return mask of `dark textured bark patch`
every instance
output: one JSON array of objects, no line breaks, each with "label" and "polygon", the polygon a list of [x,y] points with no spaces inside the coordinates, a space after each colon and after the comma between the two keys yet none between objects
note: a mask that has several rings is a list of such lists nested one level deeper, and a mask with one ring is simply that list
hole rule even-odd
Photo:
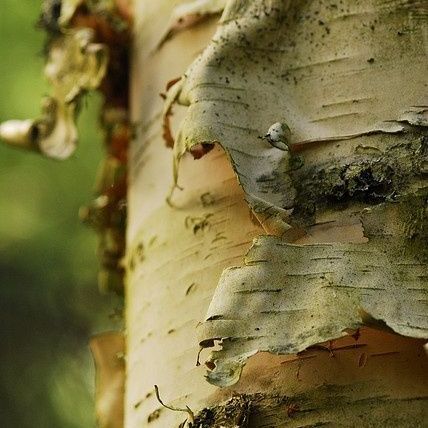
[{"label": "dark textured bark patch", "polygon": [[298,166],[291,173],[293,184],[297,191],[294,210],[292,216],[292,223],[307,225],[313,224],[316,214],[325,209],[342,209],[356,203],[363,203],[369,205],[374,205],[384,202],[393,202],[402,195],[407,193],[412,184],[424,176],[423,162],[427,160],[427,153],[428,139],[420,130],[404,136],[386,135],[382,136],[383,141],[379,141],[379,136],[362,137],[362,145],[357,146],[353,155],[320,163],[305,165],[304,157],[298,156],[299,162],[295,161]]},{"label": "dark textured bark patch", "polygon": [[248,395],[243,394],[234,396],[225,403],[217,406],[202,409],[196,416],[192,428],[247,428],[249,425],[252,403],[252,397]]}]

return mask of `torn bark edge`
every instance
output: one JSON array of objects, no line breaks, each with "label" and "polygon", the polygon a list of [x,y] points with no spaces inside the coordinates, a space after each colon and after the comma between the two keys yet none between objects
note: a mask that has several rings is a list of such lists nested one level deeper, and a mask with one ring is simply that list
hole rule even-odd
[{"label": "torn bark edge", "polygon": [[[45,99],[42,104],[42,118],[34,120],[11,120],[0,124],[0,138],[6,143],[17,148],[26,149],[40,153],[48,157],[61,160],[67,158],[74,152],[77,142],[76,116],[82,96],[89,90],[96,89],[101,83],[106,73],[108,61],[108,52],[106,46],[98,43],[93,43],[93,32],[80,29],[70,32],[64,36],[60,36],[63,48],[56,46],[55,50],[65,56],[71,45],[79,46],[81,58],[75,60],[81,62],[82,67],[80,71],[81,75],[76,76],[74,85],[67,93],[62,93],[61,80],[58,76],[63,73],[67,74],[68,61],[61,58],[62,62],[57,69],[54,57],[50,57],[45,68],[45,74],[54,86],[53,95]],[[92,74],[85,68],[90,62],[93,66]]]},{"label": "torn bark edge", "polygon": [[[92,16],[86,0],[70,0],[61,2],[56,0],[45,0],[42,5],[42,12],[39,24],[46,30],[48,38],[47,47],[47,63],[45,67],[45,75],[53,87],[53,93],[42,105],[42,118],[34,120],[10,120],[0,125],[0,139],[11,146],[37,152],[54,159],[66,159],[75,151],[78,138],[75,120],[79,109],[81,99],[87,91],[100,88],[110,97],[114,94],[104,83],[104,78],[109,70],[110,48],[108,44],[116,39],[127,39],[128,26],[133,23],[130,14],[130,7],[127,0],[118,0],[112,4],[111,10],[97,9]],[[64,93],[64,89],[71,81],[73,85]]]},{"label": "torn bark edge", "polygon": [[[428,188],[423,187],[416,192],[404,195],[400,203],[383,203],[370,208],[363,209],[360,214],[362,224],[366,237],[375,241],[375,249],[384,247],[389,241],[377,242],[381,236],[394,236],[394,229],[398,243],[394,251],[403,255],[409,251],[406,247],[411,247],[410,260],[403,259],[398,265],[405,269],[407,265],[413,268],[426,266],[427,253],[421,254],[418,247],[426,240],[426,200]],[[370,309],[358,304],[354,309],[358,311],[348,319],[348,324],[339,323],[337,327],[342,324],[341,334],[333,329],[328,335],[323,329],[322,343],[334,340],[349,334],[357,340],[359,336],[358,329],[365,326],[395,334],[421,339],[428,339],[428,333],[423,321],[418,324],[412,324],[413,320],[405,322],[398,320],[386,309],[382,315],[375,309],[375,317],[370,313]],[[248,352],[241,351],[232,357],[221,357],[222,350],[214,352],[205,363],[209,371],[206,376],[208,382],[221,387],[231,386],[239,381],[243,368],[250,357],[260,352],[270,352],[274,354],[285,354],[299,353],[318,345],[305,343],[292,342],[260,348],[258,344]],[[214,347],[218,344],[222,346],[223,339],[228,341],[227,350],[233,349],[233,338],[228,335],[221,336],[222,326],[220,330],[208,327],[207,331],[202,330],[200,337],[198,359],[202,349]],[[297,247],[292,244],[288,244],[273,237],[261,236],[253,240],[253,245],[244,258],[244,265],[223,270],[222,277],[229,271],[249,266],[246,261],[249,255],[264,243],[259,240],[276,240],[280,246]],[[420,281],[420,286],[417,290],[426,295],[426,275],[418,276],[417,271],[410,275],[416,275],[415,280]],[[355,247],[354,251],[363,253],[368,250],[367,244],[347,244]],[[220,314],[206,318],[205,322],[224,319]],[[214,297],[212,301],[217,301],[217,312],[210,313],[221,313],[222,305],[218,306],[219,300]],[[355,291],[359,291],[359,286],[345,283],[345,288],[355,287]],[[395,289],[374,288],[387,293]],[[320,244],[318,245],[334,248],[334,244]],[[350,329],[357,329],[357,333],[349,333]],[[231,310],[225,305],[224,309],[227,313]],[[306,337],[303,330],[298,336]],[[411,290],[416,290],[416,285],[412,285]],[[226,288],[219,288],[221,294]],[[344,248],[345,253],[349,253],[349,249]],[[400,269],[397,274],[403,275]],[[302,250],[306,247],[298,245]],[[246,277],[241,277],[241,282]],[[336,287],[341,287],[339,282]]]},{"label": "torn bark edge", "polygon": [[[257,194],[257,187],[252,191],[242,184],[239,171],[229,152],[228,142],[224,142],[216,136],[215,123],[205,133],[211,136],[207,139],[195,138],[185,134],[181,125],[175,141],[170,128],[169,120],[174,103],[188,107],[192,104],[181,94],[189,77],[185,73],[180,80],[175,79],[163,97],[165,100],[163,114],[164,135],[168,146],[173,145],[173,182],[167,200],[168,205],[173,206],[173,195],[176,188],[181,189],[178,183],[179,167],[181,159],[187,151],[192,153],[197,160],[208,151],[199,148],[210,147],[217,143],[223,148],[233,168],[238,181],[244,192],[246,201],[266,233],[282,237],[287,240],[293,240],[304,235],[304,231],[297,225],[290,225],[290,217],[294,204],[288,202],[283,206],[279,206],[266,199],[261,199]],[[406,133],[414,126],[425,126],[426,106],[411,107],[407,113],[402,115],[396,120],[385,121],[373,124],[368,130],[353,134],[346,134],[335,137],[296,141],[290,146],[290,152],[294,153],[311,148],[315,145],[336,143],[340,141],[348,140],[375,134],[389,134]],[[286,170],[282,183],[292,179]],[[293,199],[291,187],[288,199]],[[186,123],[186,117],[181,123]]]},{"label": "torn bark edge", "polygon": [[0,124],[0,139],[7,144],[16,148],[29,150],[57,160],[64,160],[71,156],[76,149],[78,137],[76,123],[76,117],[79,104],[79,97],[84,94],[82,92],[75,95],[74,101],[68,102],[63,102],[53,97],[49,97],[44,100],[42,106],[43,118],[34,120],[10,120]]},{"label": "torn bark edge", "polygon": [[[162,115],[163,119],[164,139],[168,147],[173,147],[173,183],[166,199],[169,206],[174,207],[173,196],[176,189],[183,190],[178,183],[179,167],[181,159],[186,152],[190,152],[195,159],[199,159],[209,152],[217,144],[223,149],[229,161],[233,168],[236,177],[244,192],[245,198],[253,213],[263,228],[267,233],[283,237],[287,239],[294,239],[302,234],[301,230],[297,228],[293,229],[285,220],[290,212],[285,209],[277,207],[262,200],[256,196],[247,194],[246,190],[240,181],[240,176],[234,162],[227,149],[219,140],[200,140],[192,142],[188,147],[183,144],[178,144],[173,137],[170,129],[169,118],[173,107],[176,103],[183,106],[189,106],[189,104],[179,99],[186,80],[186,74],[180,78],[175,79],[167,83],[167,92],[163,96],[165,101]],[[178,141],[181,138],[179,130]],[[164,138],[166,133],[169,138]]]},{"label": "torn bark edge", "polygon": [[196,0],[176,6],[172,11],[170,20],[164,33],[153,52],[154,53],[162,48],[165,43],[179,33],[202,23],[213,16],[218,15],[222,12],[226,4],[226,0]]},{"label": "torn bark edge", "polygon": [[52,95],[42,101],[42,118],[35,120],[13,120],[0,124],[0,138],[14,147],[33,151],[54,159],[66,159],[74,152],[78,141],[76,119],[83,98],[89,90],[97,90],[104,96],[101,123],[105,136],[106,157],[103,161],[95,201],[80,210],[79,214],[82,220],[95,228],[100,235],[99,254],[101,269],[98,276],[98,284],[101,292],[112,291],[123,295],[124,268],[122,261],[125,250],[126,202],[127,182],[127,150],[132,130],[128,117],[128,86],[130,34],[128,28],[132,21],[127,15],[128,0],[117,1],[108,6],[93,5],[85,0],[72,0],[60,2],[56,0],[44,0],[40,24],[47,32],[47,58],[44,73],[52,88]]},{"label": "torn bark edge", "polygon": [[[163,114],[162,131],[162,137],[164,140],[166,147],[170,148],[174,148],[174,140],[171,129],[170,118],[173,114],[172,110],[174,102],[170,102]],[[166,94],[170,89],[170,88],[177,84],[182,78],[181,76],[171,80],[166,84]],[[167,95],[161,92],[160,96],[164,99],[167,99]]]}]

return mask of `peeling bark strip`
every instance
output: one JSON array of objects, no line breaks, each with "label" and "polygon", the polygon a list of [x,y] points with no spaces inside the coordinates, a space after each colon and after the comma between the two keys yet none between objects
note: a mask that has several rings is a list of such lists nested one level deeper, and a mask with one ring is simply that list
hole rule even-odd
[{"label": "peeling bark strip", "polygon": [[[42,118],[35,120],[11,120],[0,124],[0,138],[10,145],[38,152],[50,158],[63,159],[69,158],[76,148],[78,139],[76,119],[84,97],[91,90],[99,90],[104,97],[101,122],[105,135],[106,156],[102,163],[96,189],[96,199],[88,207],[82,207],[79,213],[82,220],[94,227],[100,235],[99,251],[101,268],[99,275],[99,288],[103,291],[123,292],[123,279],[124,269],[121,263],[125,250],[127,171],[127,150],[131,132],[128,117],[128,101],[130,26],[132,19],[129,13],[128,0],[95,1],[89,0],[43,0],[39,25],[45,29],[47,38],[45,47],[46,61],[44,73],[52,88],[51,95],[42,101]],[[119,333],[107,333],[93,338],[91,344],[97,371],[96,388],[96,409],[99,428],[123,428],[124,362],[124,337]]]},{"label": "peeling bark strip", "polygon": [[39,152],[45,156],[57,159],[66,159],[75,151],[78,139],[76,120],[83,98],[88,91],[99,89],[105,95],[107,107],[127,107],[127,87],[128,61],[127,52],[129,41],[129,17],[124,16],[123,10],[114,1],[104,2],[93,2],[89,0],[44,0],[39,24],[46,30],[47,40],[45,48],[46,62],[44,73],[52,88],[52,94],[42,102],[42,118],[34,120],[11,120],[0,124],[0,138],[10,145]]},{"label": "peeling bark strip", "polygon": [[75,120],[80,100],[85,91],[96,89],[100,84],[107,70],[108,53],[105,46],[94,42],[94,32],[89,28],[71,29],[65,34],[58,36],[51,44],[45,69],[45,74],[53,89],[53,94],[44,100],[42,107],[42,119],[21,121],[13,120],[0,124],[0,138],[11,145],[36,151],[53,158],[64,159],[68,157],[74,152],[77,142],[77,131]]},{"label": "peeling bark strip", "polygon": [[[213,340],[221,340],[222,350],[213,352],[210,360],[216,366],[208,375],[208,381],[219,386],[228,386],[238,382],[244,362],[258,351],[286,354],[297,353],[314,344],[342,336],[347,328],[356,328],[366,323],[374,322],[380,326],[384,323],[398,333],[409,336],[428,338],[428,315],[425,310],[428,292],[426,277],[427,264],[418,263],[413,258],[404,258],[397,264],[395,258],[388,258],[377,246],[366,244],[297,246],[286,244],[274,237],[262,237],[256,240],[245,260],[245,267],[227,269],[223,274],[207,314],[207,319],[201,328],[200,337],[202,346],[209,346]],[[384,240],[384,246],[392,243]]]},{"label": "peeling bark strip", "polygon": [[132,19],[127,12],[126,1],[111,1],[93,2],[89,0],[44,0],[39,24],[47,31],[46,53],[47,61],[44,73],[52,87],[52,95],[43,101],[43,117],[37,120],[11,121],[0,124],[0,136],[8,143],[18,147],[37,151],[46,156],[59,159],[68,158],[76,148],[78,138],[76,120],[84,96],[91,90],[99,90],[104,97],[101,123],[105,136],[106,156],[101,165],[96,188],[96,199],[89,205],[81,208],[79,213],[82,220],[95,228],[100,235],[99,254],[102,268],[98,276],[99,288],[103,291],[123,292],[123,279],[124,269],[121,263],[125,250],[126,200],[127,184],[127,152],[131,131],[128,116],[128,101],[130,26]]},{"label": "peeling bark strip", "polygon": [[[183,21],[182,31],[170,31],[177,5],[213,4],[217,1],[136,1],[137,27],[132,76],[133,119],[139,123],[137,138],[132,142],[129,199],[127,313],[128,367],[125,426],[162,428],[182,424],[184,415],[161,408],[152,391],[157,384],[168,407],[182,409],[190,407],[201,426],[221,427],[228,399],[237,394],[250,402],[247,426],[391,425],[410,421],[415,427],[423,419],[425,355],[420,353],[421,342],[384,331],[393,329],[420,337],[426,335],[427,324],[423,306],[426,302],[424,233],[426,155],[425,44],[426,6],[414,1],[344,0],[340,2],[263,0],[227,1],[223,16],[209,45],[215,18],[205,25],[186,27],[194,21]],[[217,385],[235,382],[247,357],[263,349],[249,361],[239,383],[222,389],[204,381],[205,366],[197,366],[198,340],[207,348],[220,339],[222,346],[207,363]],[[344,335],[344,329],[370,323],[385,330],[361,328],[361,337],[343,336],[332,347],[317,345],[320,341]],[[253,238],[262,234],[264,229],[284,237],[258,237],[245,265],[238,267]],[[183,189],[173,193],[170,207],[165,202],[171,180]],[[160,96],[168,85],[162,123]],[[218,147],[205,154],[213,144],[221,145],[228,156],[223,158]],[[287,241],[300,234],[299,243],[319,245],[292,245]],[[174,154],[162,142],[162,130],[170,147],[174,141]],[[298,355],[273,355],[277,352],[290,353],[310,347]],[[403,342],[400,349],[388,342],[390,337]],[[258,403],[255,392],[261,392],[267,406]],[[239,181],[224,166],[229,161]],[[248,204],[261,222],[248,215]],[[174,178],[168,168],[174,157]],[[205,324],[199,325],[211,303]],[[207,350],[201,350],[200,361],[206,359]],[[202,157],[196,162],[186,152]],[[162,44],[165,33],[172,37]]]},{"label": "peeling bark strip", "polygon": [[[357,213],[362,210],[361,203],[369,205],[395,201],[403,205],[403,196],[425,187],[426,133],[421,127],[426,125],[425,71],[428,64],[425,52],[424,26],[427,14],[420,2],[406,1],[399,4],[365,0],[346,3],[340,7],[314,2],[307,4],[290,1],[236,1],[228,2],[219,27],[210,44],[184,75],[168,92],[164,111],[167,116],[175,102],[189,107],[180,127],[174,147],[174,180],[177,185],[179,161],[185,153],[202,144],[218,143],[225,149],[250,206],[267,232],[282,235],[295,225],[304,228],[316,224],[319,213],[346,203]],[[410,244],[421,248],[420,237],[408,244],[407,237],[398,238],[407,220],[397,219],[399,226],[390,225],[390,219],[381,211],[393,234],[380,234],[365,245],[347,244],[342,245],[292,246],[274,238],[259,237],[247,256],[244,267],[227,269],[223,274],[213,299],[200,337],[202,345],[212,346],[214,340],[222,340],[223,351],[214,352],[210,361],[216,368],[207,376],[212,383],[223,386],[235,383],[247,358],[256,352],[295,353],[313,344],[341,336],[346,328],[358,327],[371,318],[385,323],[396,332],[415,337],[427,337],[426,292],[426,259],[407,250]],[[415,35],[411,45],[399,36],[404,21]],[[412,64],[412,79],[402,80],[410,60]],[[271,135],[272,128],[288,131],[283,135]],[[343,37],[345,29],[352,41],[348,44]],[[418,229],[424,225],[423,217],[416,220]],[[295,154],[308,148],[313,149],[300,156]],[[385,205],[382,209],[389,213],[395,210]],[[416,194],[408,197],[412,201],[421,199]],[[395,79],[400,79],[400,88],[394,84]],[[416,299],[413,293],[419,293],[423,299]],[[404,264],[396,264],[397,256]]]},{"label": "peeling bark strip", "polygon": [[171,14],[170,22],[167,27],[166,33],[161,39],[157,47],[159,50],[163,45],[164,43],[176,35],[176,34],[202,22],[211,16],[222,12],[227,1],[228,0],[195,0],[187,3],[181,4],[175,7]]},{"label": "peeling bark strip", "polygon": [[219,386],[231,386],[239,380],[243,366],[249,357],[261,351],[283,354],[297,353],[315,344],[337,338],[345,334],[346,329],[359,327],[365,324],[373,324],[380,328],[389,328],[402,335],[418,338],[428,338],[428,315],[426,308],[428,297],[428,252],[426,245],[428,234],[426,208],[427,196],[425,190],[421,196],[413,195],[401,204],[391,205],[381,205],[365,212],[363,223],[369,242],[365,244],[333,244],[291,245],[276,237],[263,236],[256,239],[244,260],[244,266],[226,269],[223,273],[207,313],[206,321],[200,328],[200,346],[211,347],[215,341],[221,341],[222,349],[212,353],[207,365],[214,369],[208,373],[208,381]]},{"label": "peeling bark strip", "polygon": [[[294,207],[296,194],[289,172],[293,169],[288,152],[277,150],[262,138],[273,123],[285,123],[291,130],[289,145],[291,150],[321,142],[328,144],[376,133],[406,132],[405,124],[425,123],[423,113],[426,109],[425,74],[428,64],[425,52],[426,42],[423,35],[427,14],[426,5],[415,1],[392,2],[363,0],[343,2],[340,6],[319,2],[236,0],[228,2],[215,36],[205,50],[168,94],[165,113],[174,102],[190,107],[180,128],[174,148],[175,155],[174,174],[177,183],[179,162],[184,153],[199,143],[220,143],[226,150],[251,207],[267,231],[281,233],[288,229],[287,210]],[[412,69],[412,79],[404,79],[410,64]],[[415,114],[420,120],[411,119]]]}]

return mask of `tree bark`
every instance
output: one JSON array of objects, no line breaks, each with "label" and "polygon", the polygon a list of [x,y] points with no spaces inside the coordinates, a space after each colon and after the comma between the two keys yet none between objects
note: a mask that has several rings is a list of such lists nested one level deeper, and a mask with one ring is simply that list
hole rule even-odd
[{"label": "tree bark", "polygon": [[[131,111],[136,133],[129,156],[126,312],[127,352],[125,412],[125,428],[178,426],[185,420],[196,427],[369,426],[422,426],[426,418],[428,363],[422,346],[427,336],[426,167],[426,31],[427,3],[415,1],[392,2],[368,0],[324,3],[316,1],[200,1],[177,8],[177,1],[136,1],[131,91]],[[185,410],[176,412],[162,405],[159,398],[168,406]],[[225,2],[226,8],[219,23],[219,12]],[[185,412],[188,405],[195,418]]]}]

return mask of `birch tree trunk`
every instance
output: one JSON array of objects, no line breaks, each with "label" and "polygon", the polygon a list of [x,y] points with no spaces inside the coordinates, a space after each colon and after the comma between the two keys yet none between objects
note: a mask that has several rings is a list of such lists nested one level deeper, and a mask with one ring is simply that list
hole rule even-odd
[{"label": "birch tree trunk", "polygon": [[[422,346],[427,336],[426,167],[426,79],[427,3],[423,1],[234,1],[139,1],[135,2],[136,21],[131,84],[131,113],[138,126],[130,155],[130,169],[126,322],[127,336],[127,377],[125,407],[125,428],[179,426],[189,415],[162,407],[153,388],[158,385],[161,400],[168,406],[194,411],[193,427],[365,426],[424,426],[427,415],[427,360]],[[159,94],[166,91],[167,81],[166,106]],[[226,8],[219,22],[223,2]],[[174,148],[166,147],[174,139]]]},{"label": "birch tree trunk", "polygon": [[[6,122],[0,126],[0,137],[11,144],[63,160],[72,154],[78,141],[74,120],[85,92],[99,87],[106,99],[103,114],[107,153],[97,201],[80,213],[101,231],[102,288],[121,290],[125,182],[129,184],[126,264],[126,383],[123,378],[123,335],[109,332],[90,343],[98,366],[98,416],[100,427],[202,427],[425,426],[427,421],[428,365],[424,345],[428,335],[427,290],[427,139],[426,58],[428,4],[426,0],[194,0],[135,0],[130,103],[135,138],[126,157],[129,132],[126,64],[128,56],[129,1],[45,1],[42,23],[50,33],[46,74],[54,90],[43,106],[42,119]],[[123,423],[121,394],[125,388]],[[129,177],[124,163],[128,156]]]}]

